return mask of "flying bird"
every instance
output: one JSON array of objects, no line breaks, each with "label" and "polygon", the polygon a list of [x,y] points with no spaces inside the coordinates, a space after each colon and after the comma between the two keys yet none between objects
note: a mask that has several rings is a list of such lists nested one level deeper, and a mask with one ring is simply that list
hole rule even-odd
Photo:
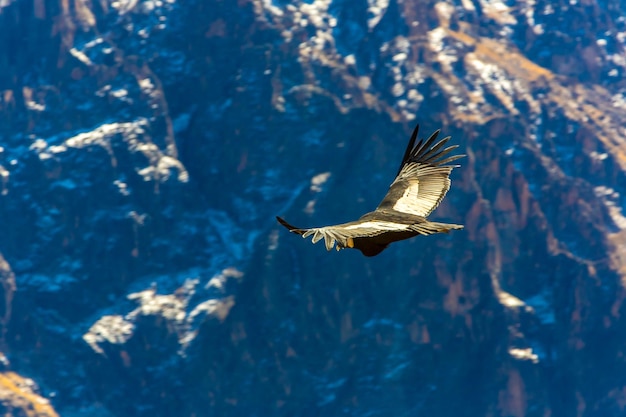
[{"label": "flying bird", "polygon": [[419,124],[412,133],[397,175],[381,203],[374,211],[367,213],[355,221],[341,224],[315,228],[298,228],[277,217],[278,222],[292,232],[300,235],[304,238],[311,236],[314,244],[324,238],[326,250],[352,248],[360,250],[364,255],[370,257],[379,254],[393,242],[410,238],[419,235],[428,235],[436,233],[447,233],[451,230],[462,229],[463,225],[441,223],[428,221],[427,217],[434,211],[443,199],[451,186],[449,176],[453,168],[460,165],[446,165],[466,155],[448,155],[459,146],[455,145],[442,149],[449,140],[450,136],[444,138],[434,144],[440,130],[435,131],[425,142],[422,138],[415,146],[418,134]]}]

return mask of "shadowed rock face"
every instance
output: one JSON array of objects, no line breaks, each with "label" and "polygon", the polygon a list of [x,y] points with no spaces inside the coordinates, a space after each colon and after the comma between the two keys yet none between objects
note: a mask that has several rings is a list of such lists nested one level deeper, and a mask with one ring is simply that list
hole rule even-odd
[{"label": "shadowed rock face", "polygon": [[[626,273],[626,171],[623,6],[620,2],[520,2],[513,7],[497,1],[238,1],[0,2],[0,257],[2,349],[10,361],[0,376],[0,404],[15,415],[31,415],[45,396],[47,415],[157,416],[252,415],[621,416],[626,408],[624,293]],[[452,175],[453,187],[432,219],[464,224],[466,230],[398,243],[371,260],[356,253],[328,253],[279,229],[273,215],[287,215],[297,225],[314,226],[351,220],[377,206],[397,169],[408,135],[418,121],[427,132],[439,128],[469,155]]]}]

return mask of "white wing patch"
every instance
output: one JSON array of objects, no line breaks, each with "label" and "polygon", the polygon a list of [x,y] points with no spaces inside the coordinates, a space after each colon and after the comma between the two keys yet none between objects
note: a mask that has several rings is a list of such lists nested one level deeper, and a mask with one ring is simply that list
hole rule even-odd
[{"label": "white wing patch", "polygon": [[407,230],[407,225],[400,224],[391,222],[381,221],[368,221],[361,223],[344,227],[347,230],[370,229],[393,231]]},{"label": "white wing patch", "polygon": [[393,210],[405,213],[412,214],[417,214],[425,209],[420,206],[424,205],[419,198],[419,180],[412,180],[409,185],[404,191],[402,197],[397,200],[393,207]]},{"label": "white wing patch", "polygon": [[446,176],[440,175],[429,175],[421,178],[421,181],[416,179],[409,180],[409,185],[404,192],[401,198],[399,198],[393,206],[393,210],[408,214],[426,217],[437,207],[447,191],[450,185],[450,181]]}]

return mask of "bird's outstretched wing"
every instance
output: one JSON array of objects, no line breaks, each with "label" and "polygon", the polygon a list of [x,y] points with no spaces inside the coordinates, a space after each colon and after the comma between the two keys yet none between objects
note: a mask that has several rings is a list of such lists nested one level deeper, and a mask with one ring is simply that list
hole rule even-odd
[{"label": "bird's outstretched wing", "polygon": [[350,248],[354,247],[354,239],[366,237],[372,237],[389,232],[399,232],[409,230],[409,225],[400,224],[388,221],[371,220],[367,221],[360,221],[341,224],[316,228],[300,229],[288,223],[283,219],[277,216],[277,221],[292,232],[300,235],[304,238],[311,236],[314,244],[323,239],[327,250],[331,250],[334,246],[338,250],[345,248]]},{"label": "bird's outstretched wing", "polygon": [[466,155],[455,155],[443,158],[459,146],[455,145],[442,149],[449,140],[450,136],[446,137],[434,144],[440,130],[435,131],[426,141],[421,140],[415,145],[419,128],[419,124],[413,132],[401,163],[399,171],[388,192],[376,210],[381,211],[393,211],[416,216],[427,217],[442,201],[450,187],[449,176],[453,168],[459,165],[445,165]]}]

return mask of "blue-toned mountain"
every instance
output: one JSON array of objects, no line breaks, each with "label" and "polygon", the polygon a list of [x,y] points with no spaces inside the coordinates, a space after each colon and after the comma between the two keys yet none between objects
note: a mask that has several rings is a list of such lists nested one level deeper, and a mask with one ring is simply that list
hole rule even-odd
[{"label": "blue-toned mountain", "polygon": [[[177,416],[413,416],[621,416],[626,408],[625,348],[626,216],[625,7],[621,1],[424,1],[412,0],[218,1],[0,1],[0,279],[2,283],[0,399],[4,412],[12,415]],[[419,122],[423,136],[440,127],[468,156],[452,174],[452,189],[431,219],[464,224],[465,230],[396,243],[376,258],[365,258],[355,251],[330,252],[290,235],[274,221],[277,213],[304,227],[351,221],[377,206],[394,177],[411,129]]]}]

